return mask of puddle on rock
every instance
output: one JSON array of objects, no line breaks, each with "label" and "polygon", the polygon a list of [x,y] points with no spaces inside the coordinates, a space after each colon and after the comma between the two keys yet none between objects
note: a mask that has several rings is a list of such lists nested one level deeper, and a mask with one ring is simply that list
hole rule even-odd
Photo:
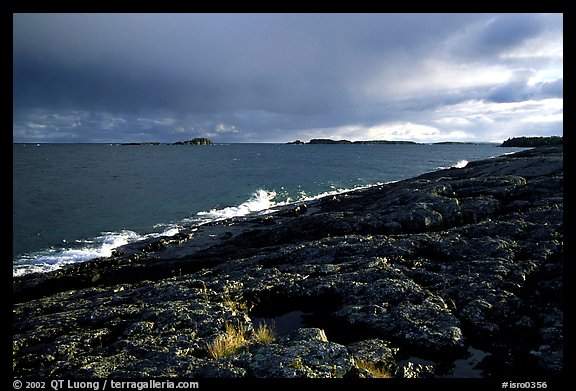
[{"label": "puddle on rock", "polygon": [[325,310],[321,312],[312,312],[300,310],[295,310],[283,313],[276,316],[252,316],[254,329],[263,323],[272,328],[279,337],[285,336],[300,328],[319,328],[324,330],[329,341],[346,345],[354,342],[377,337],[374,332],[364,328],[356,326],[352,326],[343,320],[338,319],[332,316],[330,311]]},{"label": "puddle on rock", "polygon": [[281,337],[289,334],[298,328],[307,327],[305,322],[304,317],[312,314],[301,311],[292,311],[276,317],[253,317],[253,326],[256,328],[261,324],[265,324],[275,332],[277,336]]},{"label": "puddle on rock", "polygon": [[470,356],[465,359],[458,359],[453,362],[454,368],[452,374],[444,377],[457,378],[481,378],[486,377],[485,371],[477,366],[487,357],[491,355],[490,353],[474,348],[471,345],[468,349]]},{"label": "puddle on rock", "polygon": [[[338,306],[332,303],[323,306],[311,305],[309,301],[307,305],[293,306],[262,306],[258,308],[251,314],[254,328],[258,328],[260,324],[265,324],[274,331],[278,337],[283,337],[300,328],[319,328],[324,330],[329,341],[346,345],[363,340],[383,337],[372,330],[355,326],[333,316],[333,310]],[[445,378],[483,378],[488,375],[482,365],[484,360],[492,355],[488,352],[483,351],[472,346],[468,347],[466,356],[448,356],[441,354],[430,356],[421,351],[407,351],[397,344],[400,349],[400,359],[397,363],[399,367],[409,362],[416,364],[433,366],[436,377]]]},{"label": "puddle on rock", "polygon": [[469,346],[467,350],[468,354],[467,358],[460,358],[455,360],[445,361],[435,361],[415,356],[411,356],[401,360],[397,363],[399,367],[409,362],[422,365],[432,365],[435,369],[436,377],[445,378],[485,378],[486,374],[479,364],[487,357],[492,355],[489,353]]}]

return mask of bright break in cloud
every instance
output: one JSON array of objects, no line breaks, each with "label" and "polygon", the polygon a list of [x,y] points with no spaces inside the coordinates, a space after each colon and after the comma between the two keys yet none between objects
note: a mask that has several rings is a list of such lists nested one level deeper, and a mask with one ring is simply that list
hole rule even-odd
[{"label": "bright break in cloud", "polygon": [[13,138],[14,142],[124,142],[153,141],[170,142],[204,136],[216,142],[285,142],[297,139],[326,138],[357,140],[382,139],[426,142],[445,141],[499,141],[519,135],[563,135],[563,14],[13,14],[13,38]]}]

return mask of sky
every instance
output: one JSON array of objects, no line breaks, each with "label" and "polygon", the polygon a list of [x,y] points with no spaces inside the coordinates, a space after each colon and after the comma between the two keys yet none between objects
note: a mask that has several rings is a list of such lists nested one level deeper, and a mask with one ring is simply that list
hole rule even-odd
[{"label": "sky", "polygon": [[94,14],[18,13],[13,14],[13,142],[115,143],[156,141],[170,143],[204,136],[218,143],[266,142],[279,143],[316,138],[359,140],[406,140],[418,142],[460,141],[465,142],[501,142],[511,137],[563,135],[563,14],[408,13],[267,14],[151,13]]}]

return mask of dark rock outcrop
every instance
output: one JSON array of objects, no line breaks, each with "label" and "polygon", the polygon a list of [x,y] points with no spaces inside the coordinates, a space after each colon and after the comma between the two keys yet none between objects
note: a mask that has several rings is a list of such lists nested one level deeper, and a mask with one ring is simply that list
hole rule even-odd
[{"label": "dark rock outcrop", "polygon": [[309,142],[309,144],[352,144],[352,141],[348,140],[342,140],[322,139],[311,139]]},{"label": "dark rock outcrop", "polygon": [[212,145],[213,143],[212,141],[206,138],[194,138],[194,139],[183,141],[179,141],[174,143],[173,145]]},{"label": "dark rock outcrop", "polygon": [[[549,146],[468,164],[465,168],[436,171],[412,179],[330,197],[261,217],[257,216],[225,221],[185,230],[172,237],[134,243],[118,249],[113,257],[91,261],[46,274],[34,274],[13,279],[13,367],[15,376],[54,377],[376,377],[377,373],[359,366],[361,360],[398,377],[450,376],[458,363],[467,359],[471,346],[489,356],[481,366],[482,376],[552,376],[563,372],[563,149]],[[226,333],[232,324],[247,337],[242,346],[226,357],[213,359],[207,348]],[[256,319],[266,319],[270,326],[290,330],[268,343],[256,340]]]},{"label": "dark rock outcrop", "polygon": [[556,145],[563,145],[563,136],[550,136],[548,137],[516,137],[510,138],[504,141],[501,146],[504,147],[534,147]]}]

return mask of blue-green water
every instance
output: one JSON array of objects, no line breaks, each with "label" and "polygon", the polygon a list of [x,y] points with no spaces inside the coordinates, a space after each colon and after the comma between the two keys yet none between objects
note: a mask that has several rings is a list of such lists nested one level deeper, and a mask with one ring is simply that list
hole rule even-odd
[{"label": "blue-green water", "polygon": [[181,146],[175,145],[137,146],[99,144],[13,144],[13,261],[15,274],[52,270],[66,263],[83,261],[100,256],[107,256],[116,246],[152,235],[173,235],[181,227],[221,218],[265,211],[277,205],[353,188],[409,178],[426,172],[457,165],[461,161],[469,161],[492,157],[520,150],[489,145],[318,145],[244,144],[202,146]]}]

